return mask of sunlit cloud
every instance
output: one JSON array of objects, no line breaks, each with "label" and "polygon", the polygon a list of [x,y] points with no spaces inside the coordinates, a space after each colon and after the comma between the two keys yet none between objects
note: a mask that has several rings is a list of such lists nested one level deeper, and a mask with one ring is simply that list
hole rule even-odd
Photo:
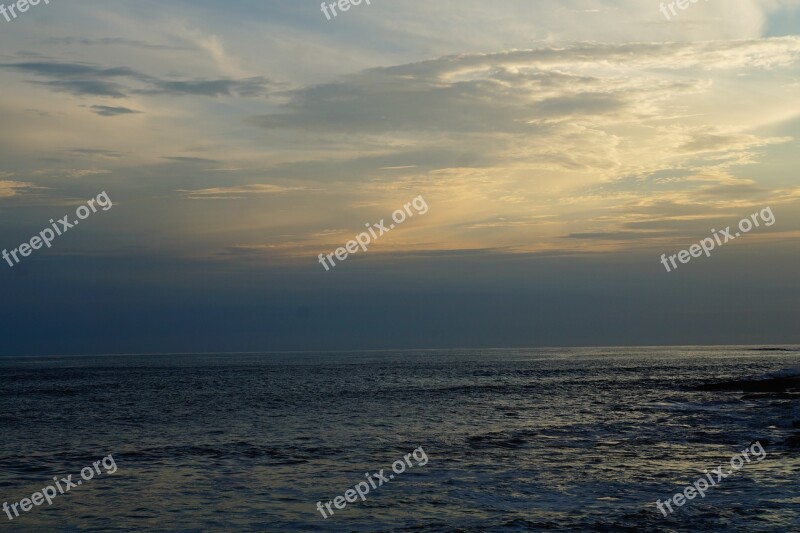
[{"label": "sunlit cloud", "polygon": [[287,187],[268,184],[255,184],[253,185],[248,185],[229,187],[216,187],[194,190],[180,190],[179,192],[184,193],[188,199],[201,200],[220,200],[243,199],[249,196],[258,195],[268,195],[281,194],[289,192],[305,190],[305,187]]},{"label": "sunlit cloud", "polygon": [[[36,187],[31,183],[14,181],[4,180],[0,180],[0,198],[7,198],[16,196]],[[2,173],[0,173],[0,177],[2,177]]]}]

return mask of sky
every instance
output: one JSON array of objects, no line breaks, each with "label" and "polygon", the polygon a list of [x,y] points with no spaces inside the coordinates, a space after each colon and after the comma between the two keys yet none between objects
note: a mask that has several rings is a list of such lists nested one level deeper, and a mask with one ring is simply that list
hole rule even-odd
[{"label": "sky", "polygon": [[[436,0],[373,0],[327,18],[319,2],[300,0],[162,1],[49,0],[0,25],[0,248],[12,251],[104,191],[112,203],[27,256],[0,262],[2,355],[618,345],[779,344],[798,343],[800,227],[797,157],[800,126],[800,0],[703,0],[673,14],[650,0]],[[671,270],[662,260],[768,207],[775,219]],[[326,256],[416,199],[424,207],[344,260]]]}]

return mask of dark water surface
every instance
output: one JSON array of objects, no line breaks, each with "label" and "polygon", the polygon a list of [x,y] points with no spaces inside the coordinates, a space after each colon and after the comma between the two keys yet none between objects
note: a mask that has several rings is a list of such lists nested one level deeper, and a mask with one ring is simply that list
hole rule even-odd
[{"label": "dark water surface", "polygon": [[[11,521],[0,511],[1,531],[639,531],[800,531],[800,406],[793,395],[754,397],[736,391],[697,391],[692,388],[707,381],[746,378],[799,364],[800,352],[718,347],[415,351],[294,354],[108,356],[0,358],[0,502],[15,503],[59,478],[73,473],[112,453],[119,470],[95,478]],[[758,439],[769,454],[762,462],[754,462],[664,519],[653,502],[669,498]],[[407,471],[324,521],[315,504],[331,500],[382,468],[389,474],[392,463],[421,446],[430,462]]]}]

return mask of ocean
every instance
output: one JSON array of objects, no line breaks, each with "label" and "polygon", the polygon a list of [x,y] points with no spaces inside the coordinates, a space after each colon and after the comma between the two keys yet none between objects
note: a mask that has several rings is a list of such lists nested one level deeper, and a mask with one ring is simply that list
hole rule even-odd
[{"label": "ocean", "polygon": [[[82,469],[111,454],[116,467],[114,473],[96,467],[92,479],[11,519],[0,511],[0,531],[331,531],[354,532],[405,531],[447,532],[518,531],[589,532],[800,532],[800,411],[796,392],[713,390],[704,384],[751,378],[799,365],[800,350],[721,347],[434,350],[314,353],[0,357],[0,503],[16,503],[69,474],[79,480]],[[766,457],[753,461],[665,517],[654,502],[666,500],[756,442],[762,444]],[[368,478],[374,481],[369,493],[323,517],[316,502],[324,506]],[[380,470],[392,481],[374,483]],[[425,465],[412,454],[424,449]],[[391,470],[399,459],[404,472]]]}]

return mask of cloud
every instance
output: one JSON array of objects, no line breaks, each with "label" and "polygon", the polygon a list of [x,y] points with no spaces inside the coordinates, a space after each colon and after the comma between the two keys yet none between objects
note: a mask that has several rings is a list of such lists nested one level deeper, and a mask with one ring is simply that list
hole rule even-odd
[{"label": "cloud", "polygon": [[88,176],[96,175],[109,174],[110,172],[109,170],[101,169],[71,169],[66,171],[65,172],[65,177],[70,178],[82,178]]},{"label": "cloud", "polygon": [[109,117],[122,115],[127,114],[138,114],[142,112],[138,111],[124,107],[116,107],[100,105],[92,105],[91,108],[93,112],[101,116]]},{"label": "cloud", "polygon": [[144,41],[119,38],[80,39],[68,37],[62,38],[53,38],[47,39],[47,43],[68,45],[77,44],[89,46],[99,46],[104,47],[117,45],[138,48],[158,50],[195,50],[191,47],[167,45],[161,44],[148,43]]},{"label": "cloud", "polygon": [[681,79],[672,72],[691,69],[704,76],[709,71],[731,71],[744,68],[773,69],[792,64],[800,55],[800,37],[783,37],[763,40],[699,43],[640,43],[609,45],[591,43],[568,47],[453,56],[391,67],[374,68],[344,77],[340,81],[284,92],[290,99],[279,112],[254,117],[251,122],[270,130],[293,129],[327,133],[346,131],[351,133],[372,134],[383,132],[423,132],[433,134],[484,132],[518,134],[542,132],[541,123],[551,119],[562,120],[595,116],[599,119],[616,121],[659,115],[658,103],[682,94],[693,94],[708,88],[702,79]]},{"label": "cloud", "polygon": [[164,157],[163,159],[184,163],[191,163],[206,164],[217,163],[218,161],[213,159],[197,157],[175,156],[171,156],[169,157]]},{"label": "cloud", "polygon": [[31,189],[37,188],[33,183],[4,180],[0,180],[0,198],[5,198],[17,196]]},{"label": "cloud", "polygon": [[305,187],[288,187],[269,184],[253,184],[228,187],[216,187],[192,190],[179,190],[178,192],[184,193],[188,199],[199,200],[220,200],[243,199],[249,196],[258,195],[265,195],[280,194],[294,191],[305,190]]},{"label": "cloud", "polygon": [[[354,209],[372,209],[410,190],[438,206],[434,241],[441,244],[458,242],[457,247],[490,246],[512,252],[575,249],[611,249],[604,244],[674,240],[706,231],[712,217],[739,216],[736,210],[795,196],[797,192],[737,177],[743,166],[758,163],[764,152],[793,139],[775,126],[797,117],[791,83],[797,77],[800,37],[782,37],[744,41],[668,43],[582,44],[566,47],[448,56],[415,63],[368,69],[325,83],[281,93],[287,100],[277,111],[250,119],[278,139],[283,136],[310,150],[330,147],[330,156],[280,167],[281,175],[320,174],[333,183],[360,183],[358,196],[347,199]],[[753,99],[753,91],[768,91],[770,100]],[[339,227],[339,220],[326,220],[323,227]],[[350,143],[342,150],[343,133]],[[531,213],[548,217],[532,220]]]},{"label": "cloud", "polygon": [[14,69],[42,76],[53,77],[76,78],[87,78],[91,77],[98,78],[135,77],[140,76],[137,72],[128,68],[123,67],[117,68],[103,68],[81,63],[41,62],[22,62],[24,63],[6,64],[0,65],[0,67]]},{"label": "cloud", "polygon": [[125,67],[108,68],[100,67],[85,63],[78,63],[43,61],[31,61],[16,63],[0,64],[0,68],[11,69],[49,79],[45,81],[32,81],[32,83],[44,86],[58,92],[66,92],[80,96],[104,96],[114,98],[123,98],[131,94],[147,94],[190,95],[214,97],[225,96],[255,97],[267,95],[271,90],[272,83],[266,78],[262,76],[239,79],[228,78],[176,80],[164,79],[145,74]]},{"label": "cloud", "polygon": [[270,82],[264,76],[257,76],[239,80],[225,79],[178,81],[159,80],[151,79],[150,82],[153,88],[140,90],[136,92],[144,94],[196,95],[213,97],[224,96],[258,97],[268,94]]},{"label": "cloud", "polygon": [[125,153],[111,150],[79,148],[64,149],[65,153],[95,158],[104,158],[117,159],[123,156]]},{"label": "cloud", "polygon": [[[772,199],[776,189],[769,175],[749,183],[736,172],[754,176],[753,169],[743,169],[788,140],[794,126],[776,127],[796,114],[790,84],[796,81],[800,39],[790,37],[746,41],[606,44],[586,43],[567,46],[456,55],[344,74],[332,81],[279,92],[275,84],[247,69],[223,70],[209,78],[150,75],[152,66],[131,68],[80,62],[17,59],[9,68],[60,90],[91,91],[128,95],[275,96],[235,110],[219,105],[203,121],[209,129],[197,130],[185,118],[193,102],[168,102],[177,113],[159,113],[166,126],[158,140],[136,120],[126,133],[136,150],[125,157],[145,154],[149,163],[129,174],[149,174],[162,190],[190,200],[282,200],[292,191],[324,190],[326,195],[297,194],[287,198],[293,209],[270,214],[269,225],[254,215],[247,225],[289,228],[307,240],[273,238],[271,253],[289,252],[301,245],[312,251],[333,238],[320,229],[352,227],[352,219],[379,220],[398,206],[397,202],[421,194],[435,207],[426,218],[387,239],[385,249],[412,250],[419,248],[495,249],[500,253],[600,248],[604,241],[639,243],[689,234],[727,202],[738,207]],[[221,218],[218,246],[256,241],[263,237],[235,234],[243,227]],[[236,185],[245,179],[208,175],[223,168],[240,169],[268,184]],[[207,40],[215,61],[201,60],[219,70],[229,56],[220,38]],[[91,121],[106,128],[102,136],[84,138],[87,147],[109,147],[114,121]],[[129,106],[90,106],[100,116],[115,116],[147,108]],[[248,120],[262,131],[242,129],[237,120],[250,109],[262,114]],[[104,166],[106,162],[79,161],[60,167]],[[227,214],[241,209],[235,202],[214,207]],[[154,97],[152,109],[165,109],[167,103]],[[101,153],[75,152],[74,156],[107,157]],[[178,202],[178,209],[192,209],[193,202]],[[61,138],[56,148],[72,145]],[[171,65],[156,72],[175,72]],[[781,166],[771,159],[770,170]]]},{"label": "cloud", "polygon": [[123,98],[127,97],[122,86],[119,84],[95,80],[90,81],[86,80],[55,80],[46,82],[38,81],[30,82],[39,85],[44,86],[55,92],[63,92],[81,96],[102,96],[112,98]]},{"label": "cloud", "polygon": [[663,236],[668,234],[665,232],[648,232],[616,231],[618,232],[597,232],[575,233],[568,234],[565,238],[574,239],[587,239],[610,240],[633,240],[640,239],[644,237],[651,238],[655,236]]},{"label": "cloud", "polygon": [[555,217],[552,215],[531,215],[529,216],[505,217],[498,217],[465,225],[466,229],[473,230],[502,229],[528,227],[551,223]]}]

